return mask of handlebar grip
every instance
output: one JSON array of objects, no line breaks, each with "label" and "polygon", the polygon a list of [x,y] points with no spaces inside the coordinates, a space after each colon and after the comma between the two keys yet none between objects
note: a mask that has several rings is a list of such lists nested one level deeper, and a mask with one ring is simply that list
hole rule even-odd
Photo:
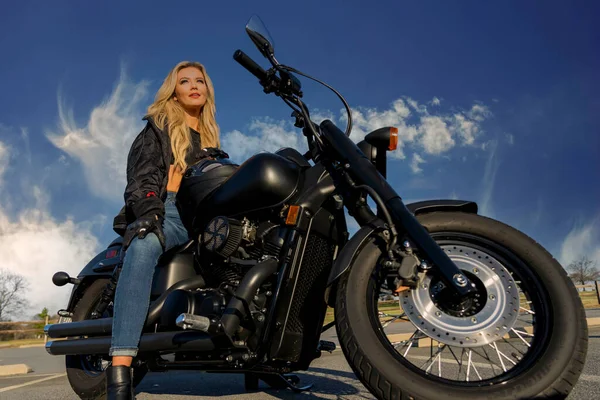
[{"label": "handlebar grip", "polygon": [[260,80],[260,81],[264,81],[267,77],[267,72],[260,66],[255,62],[241,50],[237,50],[234,54],[233,58],[241,65]]}]

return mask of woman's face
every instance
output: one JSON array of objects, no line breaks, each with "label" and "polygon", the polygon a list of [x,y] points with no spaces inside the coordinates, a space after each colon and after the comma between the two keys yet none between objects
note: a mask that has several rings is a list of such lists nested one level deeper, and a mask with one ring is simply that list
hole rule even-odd
[{"label": "woman's face", "polygon": [[179,102],[185,109],[192,110],[201,109],[204,105],[206,103],[208,91],[203,73],[197,67],[186,67],[177,72],[177,82],[175,90],[175,100]]}]

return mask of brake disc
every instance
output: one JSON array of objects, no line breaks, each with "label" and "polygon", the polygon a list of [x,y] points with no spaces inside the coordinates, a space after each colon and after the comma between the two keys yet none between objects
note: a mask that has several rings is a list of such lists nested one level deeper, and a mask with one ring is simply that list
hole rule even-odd
[{"label": "brake disc", "polygon": [[421,282],[418,288],[404,294],[400,298],[402,308],[412,323],[426,335],[442,343],[459,347],[481,347],[500,339],[512,329],[516,322],[519,312],[520,304],[518,288],[508,270],[497,260],[484,252],[460,245],[443,245],[442,247],[453,261],[477,286],[486,288],[471,308],[476,310],[471,312],[457,312],[439,302],[439,292],[445,289],[441,281],[432,281],[431,275],[427,275]]}]

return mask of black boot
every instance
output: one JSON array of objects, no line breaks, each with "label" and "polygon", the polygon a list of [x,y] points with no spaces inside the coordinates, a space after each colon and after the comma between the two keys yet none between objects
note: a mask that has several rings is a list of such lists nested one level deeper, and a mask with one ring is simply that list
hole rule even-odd
[{"label": "black boot", "polygon": [[107,400],[133,400],[135,397],[132,382],[132,371],[131,367],[123,366],[111,366],[106,369],[107,381]]}]

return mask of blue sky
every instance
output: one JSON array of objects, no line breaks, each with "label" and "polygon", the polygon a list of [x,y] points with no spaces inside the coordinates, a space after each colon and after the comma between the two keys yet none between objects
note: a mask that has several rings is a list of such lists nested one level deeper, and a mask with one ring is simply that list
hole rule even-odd
[{"label": "blue sky", "polygon": [[[51,274],[60,269],[76,274],[90,257],[113,239],[112,219],[122,204],[124,161],[130,143],[143,126],[141,118],[168,70],[181,60],[196,60],[204,63],[216,87],[217,115],[225,150],[241,161],[254,152],[304,144],[291,125],[288,108],[276,98],[264,95],[255,80],[231,58],[238,47],[266,66],[243,30],[250,15],[259,14],[274,37],[277,59],[334,85],[347,99],[356,119],[355,140],[371,129],[390,124],[400,126],[402,146],[390,159],[389,170],[391,183],[406,201],[450,197],[479,201],[482,213],[517,227],[540,242],[565,265],[581,254],[600,260],[600,139],[598,132],[600,125],[600,32],[593,19],[600,11],[596,1],[555,2],[411,2],[305,1],[298,4],[279,2],[229,2],[218,5],[207,2],[88,2],[68,1],[60,2],[13,2],[5,6],[0,20],[0,190],[0,248],[5,256],[4,267],[25,274],[36,294],[31,308],[48,304],[57,309],[68,290],[49,287]],[[343,127],[341,104],[331,93],[304,80],[305,99],[318,118],[331,117]]]}]

